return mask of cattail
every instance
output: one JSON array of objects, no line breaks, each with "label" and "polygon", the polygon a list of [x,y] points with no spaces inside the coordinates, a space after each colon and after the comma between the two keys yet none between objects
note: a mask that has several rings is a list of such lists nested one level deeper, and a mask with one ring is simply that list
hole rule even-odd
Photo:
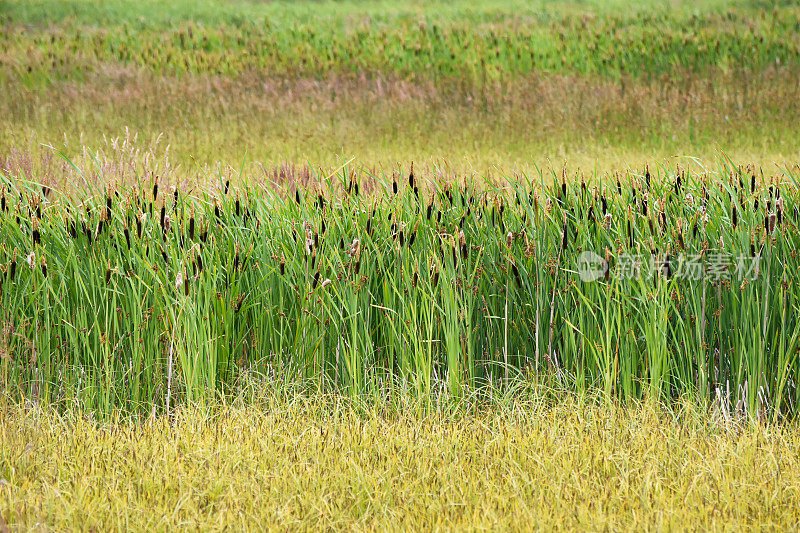
[{"label": "cattail", "polygon": [[34,219],[33,224],[32,235],[33,243],[34,247],[35,247],[40,244],[41,240],[41,236],[39,231],[37,219]]},{"label": "cattail", "polygon": [[432,284],[433,288],[436,288],[438,284],[439,278],[439,273],[438,269],[437,269],[433,277]]},{"label": "cattail", "polygon": [[562,235],[562,250],[566,249],[568,245],[568,238],[567,225],[565,224],[563,228]]},{"label": "cattail", "polygon": [[7,203],[5,192],[5,188],[2,191],[2,196],[0,196],[0,208],[3,212],[7,212],[8,208]]},{"label": "cattail", "polygon": [[192,207],[191,213],[189,221],[189,238],[190,240],[194,240],[195,230],[195,218],[194,207]]},{"label": "cattail", "polygon": [[168,264],[169,262],[169,258],[167,253],[164,247],[162,245],[161,248],[161,252],[162,258],[165,264]]},{"label": "cattail", "polygon": [[196,256],[196,262],[197,268],[199,273],[203,271],[203,266],[202,255],[198,252]]},{"label": "cattail", "polygon": [[157,179],[154,183],[153,190],[152,189],[153,202],[155,202],[157,198],[158,192],[158,182]]},{"label": "cattail", "polygon": [[184,276],[183,271],[179,271],[177,274],[175,281],[175,289],[178,290],[184,285]]},{"label": "cattail", "polygon": [[777,217],[775,213],[771,213],[768,217],[768,233],[773,235],[774,231]]},{"label": "cattail", "polygon": [[238,240],[235,247],[235,254],[233,264],[233,271],[237,271],[240,261],[240,246],[238,242]]},{"label": "cattail", "polygon": [[521,288],[522,285],[520,276],[519,271],[515,263],[511,263],[513,273],[515,278],[515,282],[518,288]]},{"label": "cattail", "polygon": [[160,224],[162,228],[162,231],[166,231],[165,226],[166,228],[166,213],[165,206],[162,205],[162,207],[160,213]]},{"label": "cattail", "polygon": [[106,216],[108,220],[111,220],[112,212],[112,199],[110,195],[108,195],[106,199]]},{"label": "cattail", "polygon": [[27,257],[26,260],[30,269],[32,270],[35,269],[36,263],[36,259],[35,252],[32,251]]},{"label": "cattail", "polygon": [[146,213],[141,213],[141,215],[136,219],[137,227],[137,238],[141,239],[142,235],[143,224],[146,218]]},{"label": "cattail", "polygon": [[738,214],[737,209],[735,205],[733,205],[732,208],[732,225],[734,229],[736,229],[738,225]]},{"label": "cattail", "polygon": [[279,266],[279,271],[281,276],[283,276],[285,273],[285,263],[283,259],[281,259]]},{"label": "cattail", "polygon": [[398,188],[397,181],[395,180],[393,180],[393,188],[392,186],[393,194],[395,194],[395,196],[398,192]]},{"label": "cattail", "polygon": [[131,247],[131,245],[129,231],[129,230],[126,224],[123,230],[124,235],[126,242],[126,244],[129,251]]},{"label": "cattail", "polygon": [[607,201],[605,197],[606,196],[601,196],[602,211],[605,216],[607,213]]},{"label": "cattail", "polygon": [[111,277],[111,273],[110,260],[107,264],[107,268],[105,276],[105,285],[109,285]]},{"label": "cattail", "polygon": [[317,270],[314,275],[312,285],[312,290],[315,290],[319,280],[320,275],[320,271],[318,270]]},{"label": "cattail", "polygon": [[650,181],[651,177],[648,166],[646,166],[646,170],[645,177],[646,185],[649,190],[650,187]]},{"label": "cattail", "polygon": [[416,237],[416,228],[411,234],[409,240],[409,249],[412,247],[415,241]]},{"label": "cattail", "polygon": [[15,248],[12,256],[12,260],[9,267],[9,277],[10,281],[14,281],[15,277],[17,262],[17,249]]},{"label": "cattail", "polygon": [[302,204],[301,203],[299,192],[299,189],[296,189],[295,192],[295,200],[298,205]]},{"label": "cattail", "polygon": [[752,174],[751,179],[751,194],[755,192],[756,180],[755,174]]},{"label": "cattail", "polygon": [[239,218],[241,210],[241,205],[239,197],[237,197],[234,204],[235,210],[235,216]]},{"label": "cattail", "polygon": [[409,176],[409,186],[412,188],[416,187],[415,186],[414,180],[413,161],[411,164],[411,168]]},{"label": "cattail", "polygon": [[426,215],[426,219],[430,221],[433,204],[432,202],[428,204],[427,209]]}]

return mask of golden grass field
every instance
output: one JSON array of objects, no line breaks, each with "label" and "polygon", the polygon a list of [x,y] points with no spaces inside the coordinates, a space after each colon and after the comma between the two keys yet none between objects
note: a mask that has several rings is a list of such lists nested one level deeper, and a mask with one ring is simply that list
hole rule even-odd
[{"label": "golden grass field", "polygon": [[800,524],[800,433],[797,428],[718,424],[691,411],[675,416],[646,405],[622,407],[568,398],[549,404],[530,402],[457,414],[441,410],[423,416],[413,405],[358,407],[335,397],[287,397],[252,404],[179,411],[172,422],[163,417],[134,424],[92,421],[76,414],[58,415],[43,409],[4,404],[0,412],[0,504],[5,528],[43,530],[321,530],[661,530],[793,530]]}]

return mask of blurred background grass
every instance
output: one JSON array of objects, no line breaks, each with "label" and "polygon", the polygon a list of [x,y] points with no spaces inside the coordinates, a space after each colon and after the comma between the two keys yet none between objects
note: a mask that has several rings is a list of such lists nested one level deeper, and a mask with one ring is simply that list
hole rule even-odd
[{"label": "blurred background grass", "polygon": [[724,151],[737,162],[767,165],[800,159],[800,19],[800,7],[791,2],[736,1],[644,2],[631,7],[620,1],[382,2],[168,2],[6,1],[0,7],[0,154],[29,153],[34,160],[47,143],[76,155],[84,145],[97,149],[113,138],[136,134],[143,147],[169,146],[172,159],[190,175],[200,166],[299,163],[334,165],[353,157],[358,164],[389,166],[399,161],[436,161],[483,172],[496,166],[508,170],[549,162],[605,170],[692,155],[709,161]]}]

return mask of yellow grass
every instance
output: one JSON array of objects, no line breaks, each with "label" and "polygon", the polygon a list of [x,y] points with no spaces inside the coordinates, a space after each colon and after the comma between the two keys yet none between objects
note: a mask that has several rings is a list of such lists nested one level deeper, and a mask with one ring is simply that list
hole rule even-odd
[{"label": "yellow grass", "polygon": [[172,424],[163,419],[136,424],[121,422],[99,424],[72,414],[63,418],[43,410],[6,406],[0,412],[0,518],[13,529],[141,530],[305,529],[390,530],[474,529],[519,530],[562,528],[572,529],[655,530],[695,529],[736,530],[747,526],[788,531],[800,526],[800,459],[797,426],[773,428],[711,424],[709,416],[668,416],[647,406],[617,407],[565,399],[548,407],[538,402],[475,410],[480,414],[435,413],[423,417],[411,406],[379,406],[360,411],[336,399],[304,399],[294,396],[253,405],[181,412]]}]

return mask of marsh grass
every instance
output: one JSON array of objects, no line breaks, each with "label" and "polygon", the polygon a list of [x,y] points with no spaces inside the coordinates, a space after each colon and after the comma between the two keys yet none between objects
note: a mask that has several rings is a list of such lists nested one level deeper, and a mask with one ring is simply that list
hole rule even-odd
[{"label": "marsh grass", "polygon": [[[671,402],[689,395],[727,418],[742,416],[774,421],[794,418],[797,409],[798,329],[794,243],[797,239],[796,168],[772,175],[720,160],[719,169],[702,174],[664,168],[568,180],[565,173],[508,176],[491,180],[455,173],[425,176],[420,169],[378,175],[345,165],[326,175],[313,168],[282,167],[253,178],[218,173],[218,184],[184,190],[172,187],[168,159],[150,161],[145,174],[134,150],[115,163],[95,158],[81,166],[68,162],[79,188],[68,192],[15,176],[4,176],[0,255],[5,346],[0,369],[4,388],[21,399],[99,412],[160,413],[235,395],[242,382],[252,378],[312,384],[318,390],[349,395],[410,396],[424,402],[444,395],[453,399],[483,387],[531,381],[578,392],[600,390],[609,398]],[[629,277],[610,273],[595,282],[581,281],[576,271],[582,251],[605,255],[615,269],[628,256],[661,261],[657,269]],[[703,258],[696,277],[676,276],[679,254]]]}]

